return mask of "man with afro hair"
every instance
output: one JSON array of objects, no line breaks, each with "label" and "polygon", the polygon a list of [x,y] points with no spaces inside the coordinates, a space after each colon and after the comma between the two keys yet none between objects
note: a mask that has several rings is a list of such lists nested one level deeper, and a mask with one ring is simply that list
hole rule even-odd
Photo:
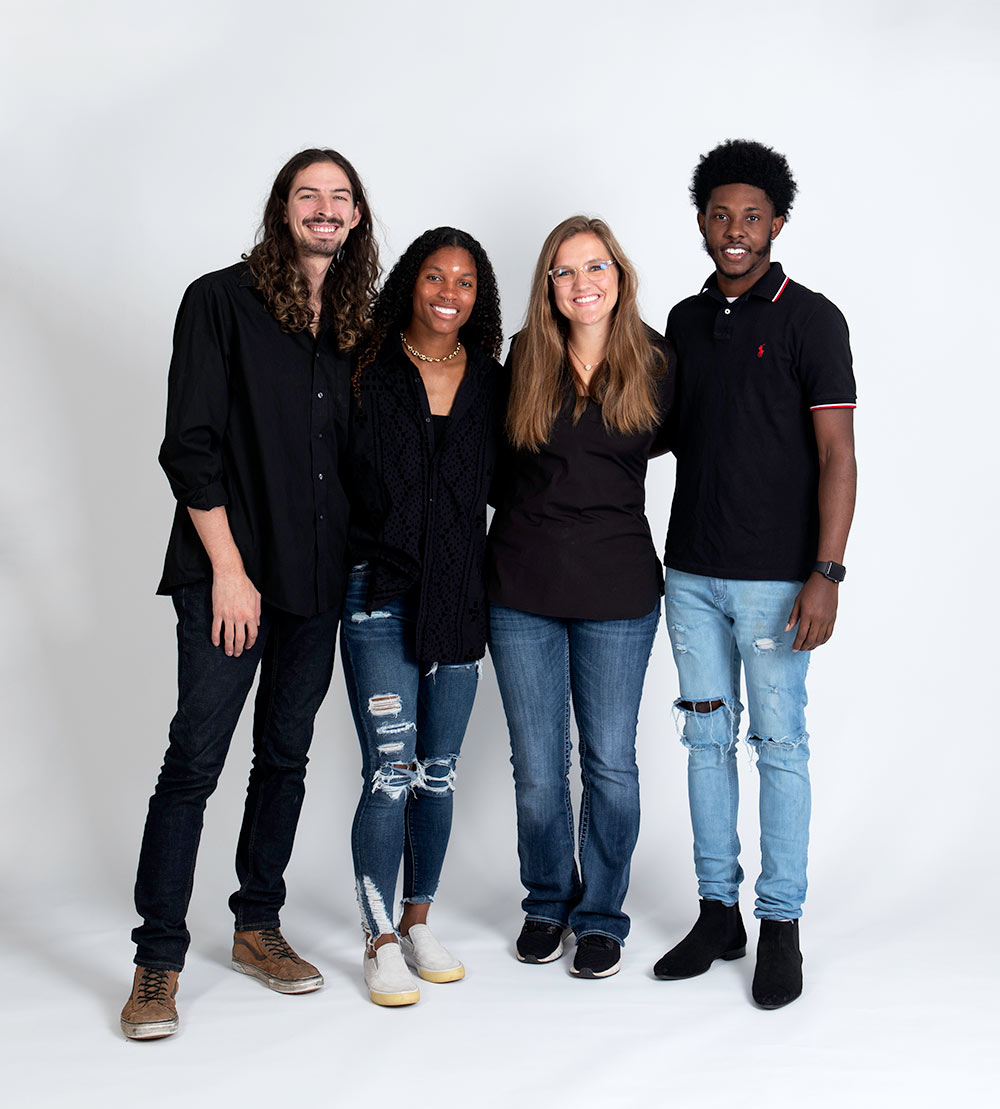
[{"label": "man with afro hair", "polygon": [[700,902],[699,917],[689,934],[658,961],[653,971],[660,979],[683,979],[706,972],[714,960],[742,958],[748,941],[737,902],[740,882],[736,748],[740,718],[740,666],[745,676],[749,711],[747,738],[759,772],[761,865],[755,909],[760,927],[752,995],[759,1007],[773,1010],[794,1001],[803,989],[798,925],[805,893],[810,799],[805,678],[812,650],[831,638],[857,484],[852,425],[856,397],[847,325],[833,303],[791,280],[769,255],[789,215],[797,188],[784,156],[757,142],[730,139],[700,159],[690,189],[703,241],[716,269],[699,293],[672,308],[665,333],[678,352],[678,375],[671,421],[678,470],[665,551],[666,618],[679,677],[682,741],[688,749],[688,784]]}]

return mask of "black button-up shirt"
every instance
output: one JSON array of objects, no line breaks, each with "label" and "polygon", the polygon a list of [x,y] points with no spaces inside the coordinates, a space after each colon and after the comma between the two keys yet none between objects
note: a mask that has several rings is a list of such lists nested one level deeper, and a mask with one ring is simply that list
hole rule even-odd
[{"label": "black button-up shirt", "polygon": [[[573,423],[576,391],[568,384],[563,408],[554,423],[549,440],[536,452],[509,449],[502,458],[498,501],[489,534],[487,586],[490,602],[543,616],[597,620],[642,618],[655,607],[662,591],[662,572],[645,513],[645,479],[648,459],[657,442],[657,429],[626,435],[606,430],[600,404],[590,400],[578,423]],[[665,417],[673,400],[674,358],[672,347],[650,331],[666,358],[667,370],[656,382],[661,419]]]},{"label": "black button-up shirt", "polygon": [[242,263],[195,280],[184,296],[177,319],[169,374],[166,431],[159,458],[178,503],[158,593],[168,593],[181,584],[212,579],[211,564],[190,519],[188,508],[206,510],[225,505],[229,524],[247,573],[268,604],[305,617],[336,607],[342,601],[348,509],[340,478],[341,455],[345,445],[351,369],[328,331],[285,334],[268,308],[246,266]]},{"label": "black button-up shirt", "polygon": [[787,278],[779,264],[774,263],[750,290],[729,304],[712,275],[700,293],[677,304],[670,313],[666,333],[678,352],[677,388],[671,418],[671,445],[677,457],[676,483],[664,557],[668,567],[695,574],[729,579],[798,581],[807,577],[815,560],[819,526],[818,487],[819,465],[812,412],[820,408],[854,407],[856,394],[847,324],[839,310],[826,298]]}]

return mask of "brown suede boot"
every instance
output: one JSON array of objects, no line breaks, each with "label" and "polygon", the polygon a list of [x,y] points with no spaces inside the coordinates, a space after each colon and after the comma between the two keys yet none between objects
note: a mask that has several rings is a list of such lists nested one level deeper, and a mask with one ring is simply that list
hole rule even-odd
[{"label": "brown suede boot", "polygon": [[178,1030],[178,1016],[174,999],[177,991],[178,971],[137,966],[135,970],[132,992],[121,1013],[121,1027],[126,1037],[134,1039],[153,1039],[167,1037]]},{"label": "brown suede boot", "polygon": [[314,991],[323,986],[324,980],[317,968],[299,957],[283,937],[278,928],[234,932],[232,959],[233,969],[257,978],[273,990],[284,993],[302,993]]}]

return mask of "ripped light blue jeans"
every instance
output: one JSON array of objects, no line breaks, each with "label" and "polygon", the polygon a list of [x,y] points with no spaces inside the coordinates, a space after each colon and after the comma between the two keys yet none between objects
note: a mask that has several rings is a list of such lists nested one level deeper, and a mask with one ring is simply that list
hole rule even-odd
[{"label": "ripped light blue jeans", "polygon": [[352,849],[359,905],[365,930],[373,937],[394,932],[392,916],[400,859],[403,858],[403,902],[430,903],[436,893],[450,835],[456,764],[476,693],[480,663],[419,667],[414,653],[416,605],[410,596],[400,597],[370,614],[365,613],[369,577],[363,564],[350,572],[341,627],[341,647],[347,690],[361,746],[363,786],[352,829]]},{"label": "ripped light blue jeans", "polygon": [[747,742],[755,753],[758,772],[761,870],[756,886],[755,917],[765,919],[798,919],[806,892],[806,870],[811,799],[808,766],[809,750],[804,711],[807,700],[805,682],[810,653],[791,651],[796,629],[784,630],[801,582],[715,579],[666,568],[665,579],[666,620],[679,677],[680,697],[675,704],[683,722],[682,741],[688,749],[688,783],[699,897],[735,904],[742,879],[737,821],[739,792],[736,752],[741,712],[740,669],[745,673],[749,713]]}]

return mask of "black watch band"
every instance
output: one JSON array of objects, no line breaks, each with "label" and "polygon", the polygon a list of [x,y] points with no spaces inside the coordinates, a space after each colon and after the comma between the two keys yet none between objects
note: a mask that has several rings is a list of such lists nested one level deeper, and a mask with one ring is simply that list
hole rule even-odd
[{"label": "black watch band", "polygon": [[818,572],[831,581],[838,583],[842,582],[846,576],[846,568],[841,564],[831,561],[818,561],[814,564],[813,571]]}]

